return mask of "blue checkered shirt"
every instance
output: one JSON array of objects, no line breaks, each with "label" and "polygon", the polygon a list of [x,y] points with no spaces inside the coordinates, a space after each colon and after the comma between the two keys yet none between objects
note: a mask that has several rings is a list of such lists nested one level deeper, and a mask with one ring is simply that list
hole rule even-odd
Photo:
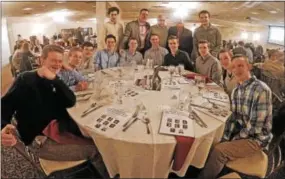
[{"label": "blue checkered shirt", "polygon": [[239,85],[234,89],[231,96],[232,102],[232,114],[229,118],[226,124],[224,133],[223,140],[251,139],[255,141],[263,148],[267,148],[272,138],[271,127],[272,129],[272,96],[270,88],[266,84],[259,80],[258,81],[254,75],[250,79]]},{"label": "blue checkered shirt", "polygon": [[75,88],[78,83],[82,81],[86,81],[86,80],[82,75],[82,74],[75,70],[67,70],[63,69],[56,75],[73,91],[75,91]]}]

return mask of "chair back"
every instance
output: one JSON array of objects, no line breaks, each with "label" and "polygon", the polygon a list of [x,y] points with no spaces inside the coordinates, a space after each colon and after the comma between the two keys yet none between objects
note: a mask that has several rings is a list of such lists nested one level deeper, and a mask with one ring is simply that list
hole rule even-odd
[{"label": "chair back", "polygon": [[281,97],[281,93],[282,93],[281,91],[283,87],[285,82],[285,78],[279,78],[273,77],[273,75],[269,72],[265,70],[261,70],[260,79],[260,80],[264,82],[270,87],[272,92],[276,94],[277,96]]}]

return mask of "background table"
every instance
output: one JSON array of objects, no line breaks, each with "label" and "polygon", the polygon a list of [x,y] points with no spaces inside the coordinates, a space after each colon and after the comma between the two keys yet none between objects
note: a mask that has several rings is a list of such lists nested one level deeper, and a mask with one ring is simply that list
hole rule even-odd
[{"label": "background table", "polygon": [[[178,105],[178,100],[170,99],[174,94],[179,92],[179,90],[164,89],[161,91],[148,91],[143,95],[138,97],[143,103],[146,106],[150,120],[151,134],[146,134],[146,126],[141,121],[137,121],[125,132],[120,131],[112,136],[105,136],[97,134],[95,131],[87,127],[88,123],[98,117],[103,113],[107,106],[99,109],[84,118],[80,118],[82,113],[90,104],[90,102],[78,102],[75,107],[69,109],[69,113],[82,129],[87,130],[89,136],[93,139],[101,154],[105,164],[111,177],[113,177],[119,173],[121,178],[167,178],[169,172],[174,172],[181,177],[184,176],[187,170],[190,165],[200,168],[204,166],[206,160],[211,146],[219,141],[223,133],[224,127],[224,123],[215,119],[210,118],[208,115],[202,114],[200,116],[207,124],[209,128],[202,128],[194,122],[195,140],[189,152],[182,168],[178,171],[172,171],[171,166],[176,143],[175,137],[174,136],[158,134],[162,114],[161,105],[168,105],[174,107]],[[198,92],[197,87],[190,84],[181,84],[181,89],[193,92]],[[159,73],[162,78],[169,77],[169,72],[161,72]],[[105,72],[115,75],[115,69],[106,69]],[[125,108],[132,113],[134,110],[134,106]],[[106,75],[101,76],[111,81],[113,78]],[[144,70],[143,72],[139,72],[140,76],[144,73],[151,73],[151,71]],[[133,80],[128,82],[132,84]],[[127,105],[126,102],[122,105]],[[100,71],[95,73],[101,73]]]}]

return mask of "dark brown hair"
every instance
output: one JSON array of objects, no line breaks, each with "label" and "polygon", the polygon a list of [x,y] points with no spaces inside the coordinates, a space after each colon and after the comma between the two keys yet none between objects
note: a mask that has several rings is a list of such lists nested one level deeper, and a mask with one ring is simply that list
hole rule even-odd
[{"label": "dark brown hair", "polygon": [[110,7],[108,10],[108,14],[109,16],[111,12],[116,11],[118,15],[120,12],[120,10],[116,7]]},{"label": "dark brown hair", "polygon": [[145,11],[149,12],[149,10],[145,8],[144,8],[140,10],[140,14],[143,12],[141,11]]},{"label": "dark brown hair", "polygon": [[116,37],[114,35],[110,34],[105,37],[105,42],[107,42],[107,39],[113,38],[115,41],[116,43]]},{"label": "dark brown hair", "polygon": [[209,48],[209,42],[206,40],[199,40],[198,42],[198,46],[200,44],[207,44]]},{"label": "dark brown hair", "polygon": [[203,10],[199,12],[198,16],[200,17],[201,14],[208,14],[209,18],[211,16],[209,12],[210,11],[204,10]]},{"label": "dark brown hair", "polygon": [[168,41],[171,40],[176,40],[174,39],[178,40],[177,36],[171,35],[168,37]]},{"label": "dark brown hair", "polygon": [[231,58],[232,58],[233,54],[232,53],[229,49],[225,48],[224,48],[220,50],[217,57],[218,57],[218,58],[220,61],[219,56],[222,52],[223,53],[228,53]]}]

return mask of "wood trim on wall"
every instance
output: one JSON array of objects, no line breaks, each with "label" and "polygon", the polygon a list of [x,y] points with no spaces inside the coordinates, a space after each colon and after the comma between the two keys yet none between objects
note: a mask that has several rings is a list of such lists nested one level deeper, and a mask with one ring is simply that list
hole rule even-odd
[{"label": "wood trim on wall", "polygon": [[10,87],[14,79],[12,76],[11,70],[10,68],[10,64],[3,66],[1,70],[1,95],[2,97],[5,93],[6,95],[6,93]]}]

